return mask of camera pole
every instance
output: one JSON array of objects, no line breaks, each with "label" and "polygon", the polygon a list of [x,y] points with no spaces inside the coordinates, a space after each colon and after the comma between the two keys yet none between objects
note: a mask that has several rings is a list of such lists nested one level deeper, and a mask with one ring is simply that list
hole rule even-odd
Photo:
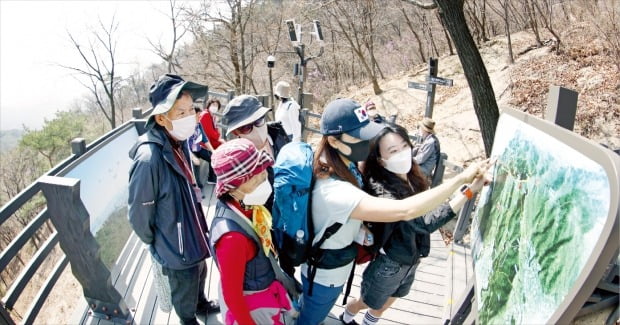
[{"label": "camera pole", "polygon": [[269,101],[270,105],[270,107],[273,112],[274,106],[274,98],[273,85],[272,72],[273,68],[275,65],[275,58],[273,55],[269,55],[267,59],[267,63],[269,79],[270,97]]},{"label": "camera pole", "polygon": [[306,75],[306,66],[307,60],[304,59],[304,52],[305,48],[304,44],[299,44],[295,49],[296,52],[300,58],[300,71],[298,72],[299,76],[299,80],[298,85],[299,83],[298,92],[298,97],[297,101],[301,108],[304,108],[303,97],[303,88]]},{"label": "camera pole", "polygon": [[300,24],[295,24],[294,20],[286,20],[290,41],[293,43],[295,52],[299,57],[300,63],[296,65],[295,74],[300,76],[299,77],[298,85],[299,83],[297,101],[301,108],[304,109],[304,94],[303,89],[305,80],[307,76],[307,72],[306,67],[308,62],[317,57],[319,57],[324,53],[323,38],[320,22],[314,19],[313,23],[314,31],[310,33],[310,34],[315,36],[320,43],[320,49],[318,54],[313,56],[305,57],[305,46],[302,41],[302,29]]}]

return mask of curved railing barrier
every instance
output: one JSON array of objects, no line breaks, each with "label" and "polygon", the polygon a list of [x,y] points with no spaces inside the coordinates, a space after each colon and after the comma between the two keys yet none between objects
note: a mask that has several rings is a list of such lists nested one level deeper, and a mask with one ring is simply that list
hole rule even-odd
[{"label": "curved railing barrier", "polygon": [[84,296],[94,314],[102,318],[123,322],[131,320],[131,314],[123,298],[117,290],[111,285],[110,272],[101,259],[99,253],[100,247],[90,230],[90,219],[89,214],[80,197],[80,179],[50,176],[44,176],[39,181],[42,190],[46,198],[48,210],[52,221],[60,236],[59,241],[60,246],[71,264],[73,273],[82,286]]}]

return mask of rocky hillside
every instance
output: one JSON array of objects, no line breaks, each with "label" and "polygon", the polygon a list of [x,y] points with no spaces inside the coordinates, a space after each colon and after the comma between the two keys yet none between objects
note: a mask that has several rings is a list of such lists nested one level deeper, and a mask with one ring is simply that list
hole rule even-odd
[{"label": "rocky hillside", "polygon": [[[494,88],[500,110],[507,107],[518,109],[540,117],[544,117],[549,87],[553,85],[561,86],[577,91],[579,95],[575,132],[615,149],[620,148],[620,73],[604,43],[590,26],[582,24],[574,26],[563,34],[562,53],[556,54],[550,41],[541,47],[534,47],[535,39],[530,33],[522,32],[512,35],[515,64],[509,64],[506,37],[496,38],[486,43],[480,50]],[[454,87],[437,86],[433,116],[437,123],[436,128],[444,152],[448,154],[449,160],[459,166],[485,155],[477,119],[473,109],[470,91],[458,57],[454,55],[439,58],[439,77],[454,79]],[[353,98],[361,102],[373,100],[385,115],[399,113],[398,121],[414,133],[416,123],[424,116],[427,92],[407,88],[407,81],[424,82],[427,70],[425,65],[416,70],[390,80],[383,80],[381,86],[385,91],[380,96],[373,95],[372,86],[368,85],[353,89],[341,96]]]}]

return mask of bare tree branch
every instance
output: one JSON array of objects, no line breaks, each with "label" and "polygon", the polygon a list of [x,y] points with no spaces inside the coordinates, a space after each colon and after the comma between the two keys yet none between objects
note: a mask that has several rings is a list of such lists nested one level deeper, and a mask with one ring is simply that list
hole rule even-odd
[{"label": "bare tree branch", "polygon": [[172,42],[169,50],[166,50],[160,39],[156,42],[147,37],[147,41],[152,48],[152,52],[167,63],[168,74],[173,72],[178,73],[177,69],[181,68],[177,58],[177,48],[180,41],[188,30],[181,19],[181,14],[189,12],[185,7],[176,5],[176,0],[169,0],[169,9],[170,9],[168,17],[170,21],[172,29]]},{"label": "bare tree branch", "polygon": [[431,2],[426,1],[416,0],[403,0],[401,1],[407,2],[423,9],[433,9],[437,8],[437,4],[432,0],[428,0]]},{"label": "bare tree branch", "polygon": [[[88,47],[84,48],[71,32],[67,30],[67,34],[71,43],[84,63],[85,68],[60,64],[59,66],[77,73],[88,78],[91,84],[80,83],[87,88],[94,97],[97,104],[100,110],[110,124],[113,129],[116,125],[115,91],[118,87],[115,72],[116,63],[115,59],[116,45],[116,40],[114,36],[118,29],[118,24],[113,16],[108,27],[104,24],[100,18],[98,22],[98,29],[92,29],[92,35],[95,41],[88,41]],[[101,86],[106,98],[107,104],[102,100],[98,85]]]}]

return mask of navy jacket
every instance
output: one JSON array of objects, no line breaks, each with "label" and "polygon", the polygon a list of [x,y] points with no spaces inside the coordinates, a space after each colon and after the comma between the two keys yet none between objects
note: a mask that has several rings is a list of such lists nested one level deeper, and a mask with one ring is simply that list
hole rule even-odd
[{"label": "navy jacket", "polygon": [[[172,269],[185,269],[193,266],[210,256],[208,245],[208,230],[200,202],[196,196],[193,185],[189,182],[175,159],[172,146],[163,128],[155,126],[140,137],[128,154],[133,161],[129,174],[129,187],[128,210],[129,220],[133,229],[140,239],[148,245],[153,256],[162,266]],[[191,164],[187,142],[183,140],[181,144],[186,160]]]}]

